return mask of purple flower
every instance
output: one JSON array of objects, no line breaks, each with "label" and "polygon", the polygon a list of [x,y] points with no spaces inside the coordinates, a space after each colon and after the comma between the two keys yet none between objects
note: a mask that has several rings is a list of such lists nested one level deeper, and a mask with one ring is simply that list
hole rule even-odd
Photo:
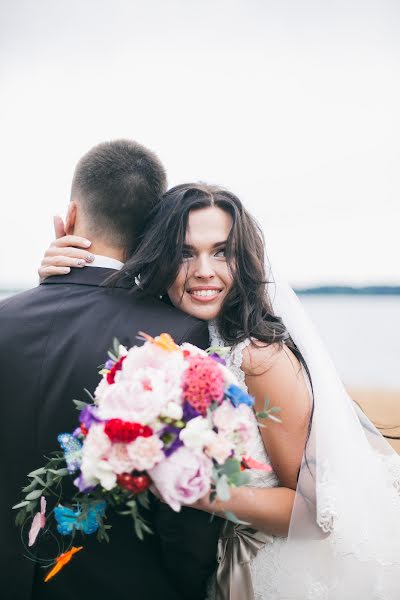
[{"label": "purple flower", "polygon": [[209,353],[210,358],[211,358],[217,362],[223,365],[226,365],[226,360],[219,355],[219,354],[215,352],[210,354]]},{"label": "purple flower", "polygon": [[116,362],[110,359],[108,359],[105,364],[105,369],[111,370],[114,365],[115,363]]},{"label": "purple flower", "polygon": [[87,405],[80,413],[80,421],[84,426],[85,428],[89,430],[92,424],[102,421],[97,416],[97,407],[93,405]]},{"label": "purple flower", "polygon": [[73,484],[81,491],[79,492],[88,493],[89,493],[93,491],[96,487],[96,486],[86,484],[83,476],[82,473],[74,480]]},{"label": "purple flower", "polygon": [[177,449],[183,445],[183,442],[180,440],[179,435],[182,430],[181,428],[178,428],[173,425],[166,425],[163,429],[158,435],[162,440],[164,444],[163,451],[166,457],[171,456]]},{"label": "purple flower", "polygon": [[164,448],[163,451],[166,457],[168,457],[172,455],[175,451],[183,445],[183,443],[180,439],[178,434],[169,446]]},{"label": "purple flower", "polygon": [[250,407],[252,407],[254,403],[254,399],[240,388],[237,386],[232,384],[225,392],[226,396],[230,399],[232,404],[237,408],[240,404],[244,404]]},{"label": "purple flower", "polygon": [[182,421],[187,422],[201,415],[200,414],[200,413],[186,401],[185,401],[183,405],[183,412]]}]

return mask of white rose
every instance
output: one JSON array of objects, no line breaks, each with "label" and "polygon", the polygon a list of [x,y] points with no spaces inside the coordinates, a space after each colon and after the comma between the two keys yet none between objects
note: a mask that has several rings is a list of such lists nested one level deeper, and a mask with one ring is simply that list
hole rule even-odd
[{"label": "white rose", "polygon": [[181,431],[179,436],[186,447],[193,449],[201,449],[210,444],[216,435],[216,434],[210,427],[208,420],[200,416],[189,421],[184,429]]},{"label": "white rose", "polygon": [[170,401],[164,409],[163,408],[162,414],[166,417],[168,417],[174,420],[181,420],[183,415],[183,411],[182,406],[178,404],[175,402]]}]

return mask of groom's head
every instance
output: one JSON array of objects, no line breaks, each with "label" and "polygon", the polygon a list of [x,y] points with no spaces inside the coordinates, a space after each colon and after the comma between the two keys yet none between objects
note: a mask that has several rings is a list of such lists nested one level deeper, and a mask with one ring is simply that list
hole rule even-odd
[{"label": "groom's head", "polygon": [[163,166],[155,154],[136,142],[122,139],[97,145],[84,155],[77,164],[72,183],[71,198],[66,221],[66,233],[88,237],[92,242],[93,251],[100,253],[112,248],[122,251],[125,257],[134,251],[148,216],[154,206],[166,190],[167,185],[166,174]]}]

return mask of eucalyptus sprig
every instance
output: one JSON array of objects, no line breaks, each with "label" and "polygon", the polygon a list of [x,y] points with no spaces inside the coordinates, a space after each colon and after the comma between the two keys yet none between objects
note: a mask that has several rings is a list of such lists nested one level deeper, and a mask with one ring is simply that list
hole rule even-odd
[{"label": "eucalyptus sprig", "polygon": [[55,496],[58,500],[61,491],[63,478],[69,475],[68,469],[60,465],[66,464],[63,452],[55,452],[53,458],[49,459],[45,466],[39,468],[29,473],[27,477],[31,480],[28,485],[22,488],[22,492],[26,494],[23,500],[11,508],[18,511],[15,519],[16,525],[22,526],[24,523],[38,507],[41,496]]},{"label": "eucalyptus sprig", "polygon": [[[263,410],[255,413],[257,418],[260,419],[269,419],[278,423],[282,423],[282,421],[279,417],[275,416],[275,414],[280,412],[281,411],[281,407],[273,407],[269,408],[269,399],[265,399]],[[265,425],[261,423],[259,423],[260,428],[261,427],[265,427]]]}]

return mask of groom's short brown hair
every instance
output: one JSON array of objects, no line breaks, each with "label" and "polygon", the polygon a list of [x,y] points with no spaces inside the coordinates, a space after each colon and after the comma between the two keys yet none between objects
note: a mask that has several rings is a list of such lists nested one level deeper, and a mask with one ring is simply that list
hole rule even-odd
[{"label": "groom's short brown hair", "polygon": [[122,139],[98,144],[81,158],[76,167],[72,183],[71,198],[80,204],[87,219],[88,233],[102,238],[112,245],[124,248],[127,257],[133,252],[143,231],[148,215],[167,188],[167,180],[164,167],[156,155],[140,144],[130,140]]}]

